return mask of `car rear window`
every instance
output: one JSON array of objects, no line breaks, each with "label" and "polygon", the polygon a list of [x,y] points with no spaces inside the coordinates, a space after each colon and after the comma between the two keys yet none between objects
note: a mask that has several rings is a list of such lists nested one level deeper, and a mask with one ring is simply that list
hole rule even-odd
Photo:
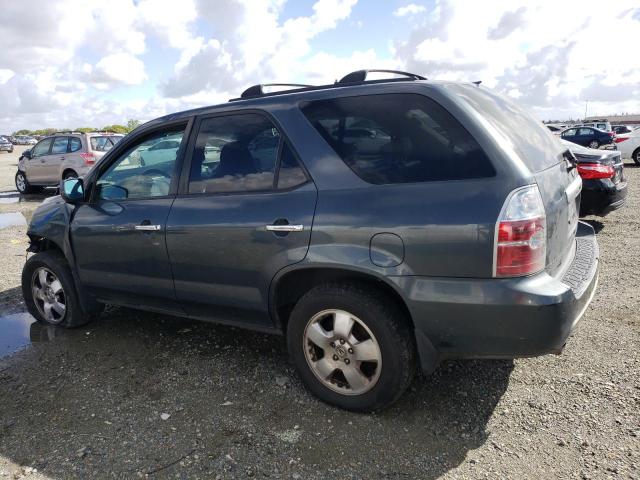
[{"label": "car rear window", "polygon": [[482,87],[464,84],[450,84],[447,88],[459,98],[465,100],[468,105],[478,112],[481,117],[489,122],[490,126],[506,140],[505,144],[510,144],[514,146],[525,164],[533,174],[563,161],[563,149],[557,140],[541,121],[537,119],[527,110],[504,96],[498,95]]},{"label": "car rear window", "polygon": [[495,171],[489,159],[476,141],[464,127],[440,105],[425,96],[414,94],[384,94],[341,98],[309,102],[301,106],[303,113],[320,134],[349,167],[362,179],[373,184],[390,184],[465,179],[495,176]]},{"label": "car rear window", "polygon": [[96,151],[105,152],[111,149],[122,137],[120,136],[94,136],[90,138],[91,146],[92,150]]}]

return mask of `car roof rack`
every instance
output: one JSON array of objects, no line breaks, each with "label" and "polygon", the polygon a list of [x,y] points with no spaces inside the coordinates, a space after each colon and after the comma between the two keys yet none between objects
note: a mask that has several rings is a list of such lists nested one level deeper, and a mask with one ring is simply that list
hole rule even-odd
[{"label": "car roof rack", "polygon": [[[250,87],[243,91],[240,97],[229,99],[230,102],[235,101],[268,96],[272,96],[306,91],[321,90],[346,86],[364,83],[379,83],[401,81],[427,80],[427,78],[420,75],[402,71],[379,69],[368,69],[351,72],[340,80],[332,84],[316,86],[312,85],[289,83],[278,83],[258,84]],[[367,80],[367,73],[375,72],[390,73],[406,77],[407,78],[389,78],[383,79]],[[263,87],[270,87],[275,86],[294,87],[293,89],[281,90],[273,92],[265,92]]]},{"label": "car roof rack", "polygon": [[265,95],[264,87],[275,87],[273,86],[281,87],[279,86],[302,88],[311,88],[315,86],[306,84],[284,83],[268,83],[266,84],[260,84],[254,85],[250,87],[243,91],[240,97],[242,99],[248,98],[259,97]]},{"label": "car roof rack", "polygon": [[366,69],[352,72],[348,74],[338,81],[337,84],[345,84],[365,82],[369,73],[389,73],[393,74],[407,77],[411,80],[427,80],[427,78],[420,75],[402,71],[382,69]]}]

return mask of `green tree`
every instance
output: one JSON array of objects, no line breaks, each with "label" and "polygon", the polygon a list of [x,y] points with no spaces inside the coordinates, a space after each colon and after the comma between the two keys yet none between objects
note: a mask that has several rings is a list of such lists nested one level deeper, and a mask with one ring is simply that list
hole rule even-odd
[{"label": "green tree", "polygon": [[92,132],[96,130],[94,127],[79,127],[73,130],[79,132],[84,133],[88,133]]},{"label": "green tree", "polygon": [[132,131],[140,125],[141,123],[139,120],[135,119],[129,119],[127,122],[126,129],[127,127],[128,132],[131,132]]},{"label": "green tree", "polygon": [[129,131],[126,126],[115,124],[113,125],[109,125],[102,128],[103,131],[109,131],[109,132],[125,134],[129,132]]}]

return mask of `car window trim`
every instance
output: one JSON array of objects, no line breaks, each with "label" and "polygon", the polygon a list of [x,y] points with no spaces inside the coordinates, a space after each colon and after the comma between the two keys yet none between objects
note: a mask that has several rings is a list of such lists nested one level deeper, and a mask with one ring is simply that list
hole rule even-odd
[{"label": "car window trim", "polygon": [[122,155],[132,147],[143,139],[160,132],[172,129],[177,127],[184,126],[184,131],[180,147],[177,152],[176,157],[176,162],[173,171],[168,195],[144,197],[139,197],[130,199],[118,200],[118,203],[175,197],[182,168],[186,147],[190,138],[192,131],[194,117],[187,117],[147,129],[142,130],[134,135],[130,138],[126,138],[126,136],[111,149],[102,158],[107,160],[99,163],[94,174],[90,176],[87,188],[90,190],[88,201],[84,203],[97,204],[102,199],[96,198],[96,188],[97,182],[100,177],[112,164],[121,159]]},{"label": "car window trim", "polygon": [[[220,112],[214,112],[196,116],[188,145],[188,150],[185,155],[176,198],[199,196],[228,195],[241,195],[254,194],[277,193],[291,191],[306,185],[313,180],[297,152],[293,147],[285,132],[285,130],[273,115],[268,111],[255,108],[250,108],[246,109],[228,110]],[[279,149],[274,172],[274,182],[271,189],[229,192],[188,192],[189,184],[191,165],[199,132],[203,121],[213,118],[235,115],[252,114],[262,115],[275,126],[280,135]],[[298,185],[284,189],[278,189],[276,181],[279,174],[279,169],[282,146],[285,142],[288,144],[296,160],[303,171],[306,181]]]}]

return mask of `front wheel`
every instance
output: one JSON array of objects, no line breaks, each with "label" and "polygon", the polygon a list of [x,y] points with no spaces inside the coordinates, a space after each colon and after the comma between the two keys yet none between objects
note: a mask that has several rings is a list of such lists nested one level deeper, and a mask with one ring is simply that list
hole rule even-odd
[{"label": "front wheel", "polygon": [[596,140],[592,140],[589,144],[589,148],[596,149],[600,148],[598,147],[600,146],[598,141]]},{"label": "front wheel", "polygon": [[640,148],[639,148],[635,150],[632,155],[632,158],[634,162],[637,166],[640,166]]},{"label": "front wheel", "polygon": [[416,354],[412,332],[407,319],[395,302],[376,291],[365,287],[348,284],[325,284],[312,289],[299,300],[292,311],[287,328],[287,338],[289,354],[305,386],[321,400],[348,410],[365,412],[379,410],[388,406],[399,398],[411,382],[415,369]]},{"label": "front wheel", "polygon": [[15,176],[15,186],[19,193],[24,194],[28,194],[37,191],[37,188],[30,185],[24,172],[18,171]]},{"label": "front wheel", "polygon": [[90,321],[91,317],[83,313],[77,295],[71,271],[65,259],[61,254],[45,251],[36,254],[29,258],[23,267],[22,278],[22,292],[28,311],[41,323],[51,325],[57,325],[69,328],[81,326]]}]

